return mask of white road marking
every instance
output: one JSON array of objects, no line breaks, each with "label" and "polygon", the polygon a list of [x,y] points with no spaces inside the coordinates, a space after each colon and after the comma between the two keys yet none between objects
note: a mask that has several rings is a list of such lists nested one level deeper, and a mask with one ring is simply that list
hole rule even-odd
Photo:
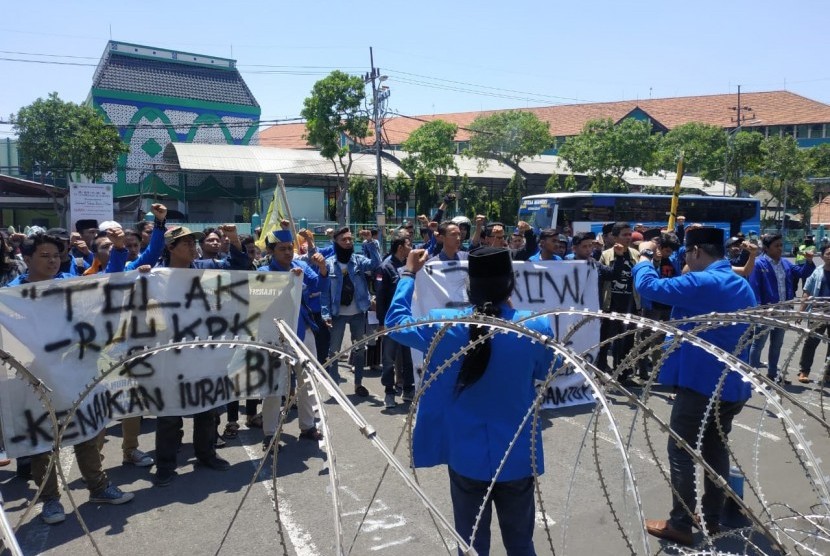
[{"label": "white road marking", "polygon": [[759,431],[755,428],[737,422],[733,422],[733,426],[743,429],[752,433],[753,434],[758,434],[762,437],[769,440],[776,441],[776,442],[782,440],[779,436],[763,431]]},{"label": "white road marking", "polygon": [[[293,511],[290,505],[284,496],[280,498],[279,510],[280,512],[280,519],[297,556],[319,556],[320,554],[316,547],[310,534],[297,524],[293,516]],[[242,445],[255,469],[258,465],[258,462],[262,457],[261,449],[259,444],[248,445]],[[265,488],[272,500],[272,504],[275,505],[277,494],[282,494],[279,488],[275,494],[271,479],[258,482]]]}]

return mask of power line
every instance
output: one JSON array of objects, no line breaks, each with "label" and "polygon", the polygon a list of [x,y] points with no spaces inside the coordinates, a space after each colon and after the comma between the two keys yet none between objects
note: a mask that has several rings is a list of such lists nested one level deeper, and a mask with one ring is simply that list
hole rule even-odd
[{"label": "power line", "polygon": [[529,95],[534,97],[555,99],[582,102],[594,102],[589,100],[576,98],[551,95],[540,94],[524,91],[483,85],[434,77],[404,71],[389,69],[389,73],[418,77],[434,81],[444,82],[453,84],[492,90]]},{"label": "power line", "polygon": [[21,55],[32,56],[55,57],[61,58],[80,59],[84,59],[97,60],[101,57],[83,56],[65,55],[59,54],[37,53],[24,52],[16,51],[12,51],[0,50],[0,53],[5,54]]},{"label": "power line", "polygon": [[62,62],[58,61],[38,60],[31,60],[14,58],[0,57],[0,61],[6,61],[28,63],[32,63],[54,65],[84,66],[89,67],[97,67],[97,64],[92,64],[76,62]]}]

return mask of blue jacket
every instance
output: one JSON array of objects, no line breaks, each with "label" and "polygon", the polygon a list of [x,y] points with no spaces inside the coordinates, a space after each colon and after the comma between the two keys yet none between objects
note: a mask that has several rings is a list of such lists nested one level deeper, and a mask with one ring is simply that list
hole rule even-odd
[{"label": "blue jacket", "polygon": [[[493,337],[491,359],[481,379],[456,396],[455,385],[461,366],[461,359],[454,362],[425,390],[420,402],[413,437],[413,458],[415,467],[429,467],[444,464],[465,477],[485,481],[492,479],[509,445],[536,396],[535,380],[545,378],[553,362],[553,351],[524,337],[500,334]],[[532,476],[531,457],[531,423],[530,419],[522,429],[497,481],[509,481]],[[469,328],[462,326],[452,326],[436,347],[423,379],[427,382],[441,364],[469,343]],[[412,277],[401,277],[385,320],[386,327],[417,322],[410,310],[415,281]],[[427,352],[440,326],[420,326],[391,333],[392,338],[403,345]],[[429,313],[430,319],[468,316],[473,308],[434,310]],[[549,336],[553,335],[546,317],[525,322],[525,326]],[[502,319],[517,321],[532,314],[502,305]],[[544,472],[541,430],[536,429],[537,473]]]},{"label": "blue jacket", "polygon": [[801,265],[794,265],[782,257],[780,261],[783,266],[786,278],[786,300],[779,299],[778,284],[771,259],[764,255],[756,258],[753,270],[749,277],[749,281],[760,305],[773,304],[795,298],[795,285],[800,278],[807,279],[815,268],[815,263],[809,261]]},{"label": "blue jacket", "polygon": [[[29,283],[28,276],[28,272],[18,276],[13,280],[9,282],[6,286],[11,287],[19,285],[27,284]],[[61,279],[68,279],[75,278],[78,276],[68,273],[59,273],[53,278],[54,280]]]},{"label": "blue jacket", "polygon": [[[535,262],[544,262],[541,256],[541,251],[537,251],[536,253],[528,258],[528,261]],[[561,256],[554,254],[550,260],[553,261],[562,261],[563,259]]]},{"label": "blue jacket", "polygon": [[[727,260],[719,260],[709,265],[706,269],[670,278],[661,278],[651,262],[640,262],[632,268],[635,288],[642,297],[672,306],[671,319],[680,319],[714,312],[729,313],[757,305],[754,293],[746,280],[734,272]],[[678,348],[671,352],[660,371],[659,380],[662,384],[685,387],[707,396],[713,393],[724,369],[724,364],[713,355],[684,341]],[[749,325],[739,324],[723,326],[699,333],[700,337],[732,354]],[[747,400],[751,394],[751,384],[742,381],[740,374],[734,371],[727,374],[722,391],[722,400],[732,402]],[[748,361],[749,345],[738,355],[744,362]],[[690,330],[695,327],[689,323],[678,327],[684,330]]]},{"label": "blue jacket", "polygon": [[[312,295],[315,299],[319,299],[321,289],[327,286],[327,278],[320,275],[306,263],[298,260],[292,260],[290,268],[299,268],[303,270],[303,278],[302,301],[297,327],[297,334],[300,339],[304,340],[307,326],[313,329],[311,330],[316,332],[316,325],[311,314],[314,308],[310,308]],[[272,258],[269,264],[259,267],[258,271],[288,272],[290,269],[282,267]]]},{"label": "blue jacket", "polygon": [[[366,312],[370,305],[370,299],[366,273],[374,272],[381,263],[378,246],[374,241],[363,242],[363,252],[369,254],[369,257],[353,253],[348,263],[347,270],[355,289],[354,298],[357,307],[360,312]],[[340,264],[337,260],[336,254],[326,259],[328,269],[329,287],[322,289],[321,304],[321,314],[325,320],[339,315],[342,283],[342,273]]]},{"label": "blue jacket", "polygon": [[[250,262],[245,252],[238,249],[231,244],[230,249],[229,257],[224,259],[196,259],[191,263],[190,268],[195,269],[239,270],[249,270]],[[163,261],[158,264],[164,266]]]},{"label": "blue jacket", "polygon": [[145,264],[153,266],[157,264],[165,246],[164,235],[166,229],[162,226],[156,225],[152,232],[148,246],[140,253],[139,257],[132,261],[127,262],[125,266],[126,271],[134,270]]}]

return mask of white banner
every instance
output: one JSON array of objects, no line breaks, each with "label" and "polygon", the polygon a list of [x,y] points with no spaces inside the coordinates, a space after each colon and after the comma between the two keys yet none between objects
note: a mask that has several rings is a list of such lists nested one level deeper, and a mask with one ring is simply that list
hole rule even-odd
[{"label": "white banner", "polygon": [[114,216],[113,207],[113,192],[111,184],[80,183],[71,183],[69,199],[70,207],[70,230],[74,231],[76,222],[81,219],[93,219],[100,223],[113,220]]},{"label": "white banner", "polygon": [[[176,269],[156,269],[151,274],[132,272],[40,282],[0,290],[0,348],[13,356],[50,389],[49,400],[61,420],[89,383],[121,358],[149,346],[202,338],[252,339],[260,342],[277,343],[276,318],[296,328],[302,285],[301,278],[289,273]],[[277,357],[265,351],[238,347],[201,347],[164,350],[110,374],[81,402],[63,439],[69,445],[91,438],[112,420],[135,415],[189,415],[241,398],[284,394],[287,386],[286,366]],[[7,454],[12,457],[48,451],[54,438],[47,412],[31,387],[6,366],[0,373],[0,417]]]},{"label": "white banner", "polygon": [[[558,308],[599,310],[598,271],[593,265],[580,261],[561,261],[525,262],[513,261],[513,267],[516,278],[515,288],[511,299],[514,307],[521,310],[542,311]],[[466,293],[467,261],[436,261],[427,264],[417,280],[412,305],[413,314],[417,317],[425,317],[432,308],[463,307],[468,305]],[[594,398],[590,388],[579,374],[571,373],[556,378],[548,390],[543,408],[563,407],[593,402]],[[594,320],[585,324],[574,333],[567,345],[579,354],[599,344],[599,320]],[[551,327],[557,338],[563,338],[582,317],[551,316]],[[585,356],[593,361],[597,353],[595,349]]]}]

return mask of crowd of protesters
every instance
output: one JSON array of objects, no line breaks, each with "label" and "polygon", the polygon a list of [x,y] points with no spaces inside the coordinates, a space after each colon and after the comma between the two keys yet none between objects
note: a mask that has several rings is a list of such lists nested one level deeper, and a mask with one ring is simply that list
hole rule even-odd
[{"label": "crowd of protesters", "polygon": [[[667,288],[676,281],[687,296],[704,287],[701,276],[740,293],[737,307],[714,303],[710,310],[728,310],[793,300],[803,279],[802,311],[807,311],[813,297],[830,297],[830,272],[815,266],[812,255],[818,252],[829,270],[830,254],[826,244],[817,249],[808,236],[794,264],[783,257],[783,239],[777,234],[763,236],[759,245],[740,236],[725,239],[721,231],[681,222],[675,229],[652,228],[626,222],[606,223],[600,235],[564,227],[535,230],[525,221],[512,228],[483,216],[443,218],[453,197],[448,195],[434,215],[409,223],[387,230],[389,253],[384,253],[375,230],[359,230],[360,252],[355,249],[356,239],[350,227],[326,230],[326,244],[318,246],[310,230],[291,231],[288,221],[261,237],[239,234],[232,223],[198,232],[179,225],[167,225],[165,206],[153,204],[154,222],[141,222],[130,228],[111,221],[78,220],[73,231],[60,228],[31,230],[26,234],[0,234],[0,286],[132,270],[149,271],[154,267],[290,272],[303,280],[302,301],[296,324],[298,336],[338,383],[345,382],[338,359],[347,327],[353,345],[366,337],[370,329],[401,323],[401,283],[411,295],[413,274],[429,261],[482,261],[485,253],[500,264],[503,275],[511,275],[507,261],[588,261],[599,270],[599,309],[608,313],[639,315],[659,321],[700,313]],[[351,382],[356,401],[371,396],[364,377],[366,369],[379,368],[386,410],[415,399],[416,378],[410,348],[423,345],[405,334],[391,334],[366,349],[353,349]],[[602,319],[596,367],[601,371],[614,374],[623,388],[637,387],[654,372],[659,350],[640,360],[636,369],[622,364],[636,344],[660,345],[664,337],[650,330],[624,335],[633,325],[622,319]],[[154,483],[161,488],[176,478],[177,453],[182,441],[182,417],[157,417],[154,456],[138,448],[141,417],[123,419],[123,464],[156,468]],[[216,451],[240,431],[240,402],[228,403],[224,428],[220,434],[222,407],[193,414],[193,448],[199,464],[219,472],[230,466]],[[73,447],[92,501],[113,504],[129,502],[134,496],[111,484],[101,464],[103,434]],[[49,453],[17,461],[17,475],[44,485],[41,518],[52,525],[65,519],[54,469],[47,474]],[[778,367],[785,329],[757,327],[747,353],[748,361],[757,368],[766,367],[769,379],[786,384],[786,371]],[[284,398],[244,401],[245,427],[262,429],[262,450],[267,453],[280,448],[275,436],[281,411],[291,411]],[[297,406],[300,439],[318,441],[323,437],[316,425],[309,384],[303,375],[291,378]],[[660,374],[660,381],[678,387],[678,399],[690,409],[671,423],[679,429],[693,420],[704,391],[691,396],[683,388],[697,388]],[[686,543],[690,521],[675,511],[670,521],[650,523],[651,534]],[[807,384],[819,340],[812,336],[803,344],[798,379]],[[676,492],[686,505],[695,487],[677,479]],[[450,473],[454,490],[468,484],[471,477]],[[479,309],[490,302],[505,303],[501,289],[488,301],[482,297]],[[732,412],[719,418],[730,420],[745,402],[742,391]],[[761,363],[761,351],[767,348],[767,363]],[[681,460],[675,447],[669,458]],[[479,472],[476,481],[489,480]]]}]

